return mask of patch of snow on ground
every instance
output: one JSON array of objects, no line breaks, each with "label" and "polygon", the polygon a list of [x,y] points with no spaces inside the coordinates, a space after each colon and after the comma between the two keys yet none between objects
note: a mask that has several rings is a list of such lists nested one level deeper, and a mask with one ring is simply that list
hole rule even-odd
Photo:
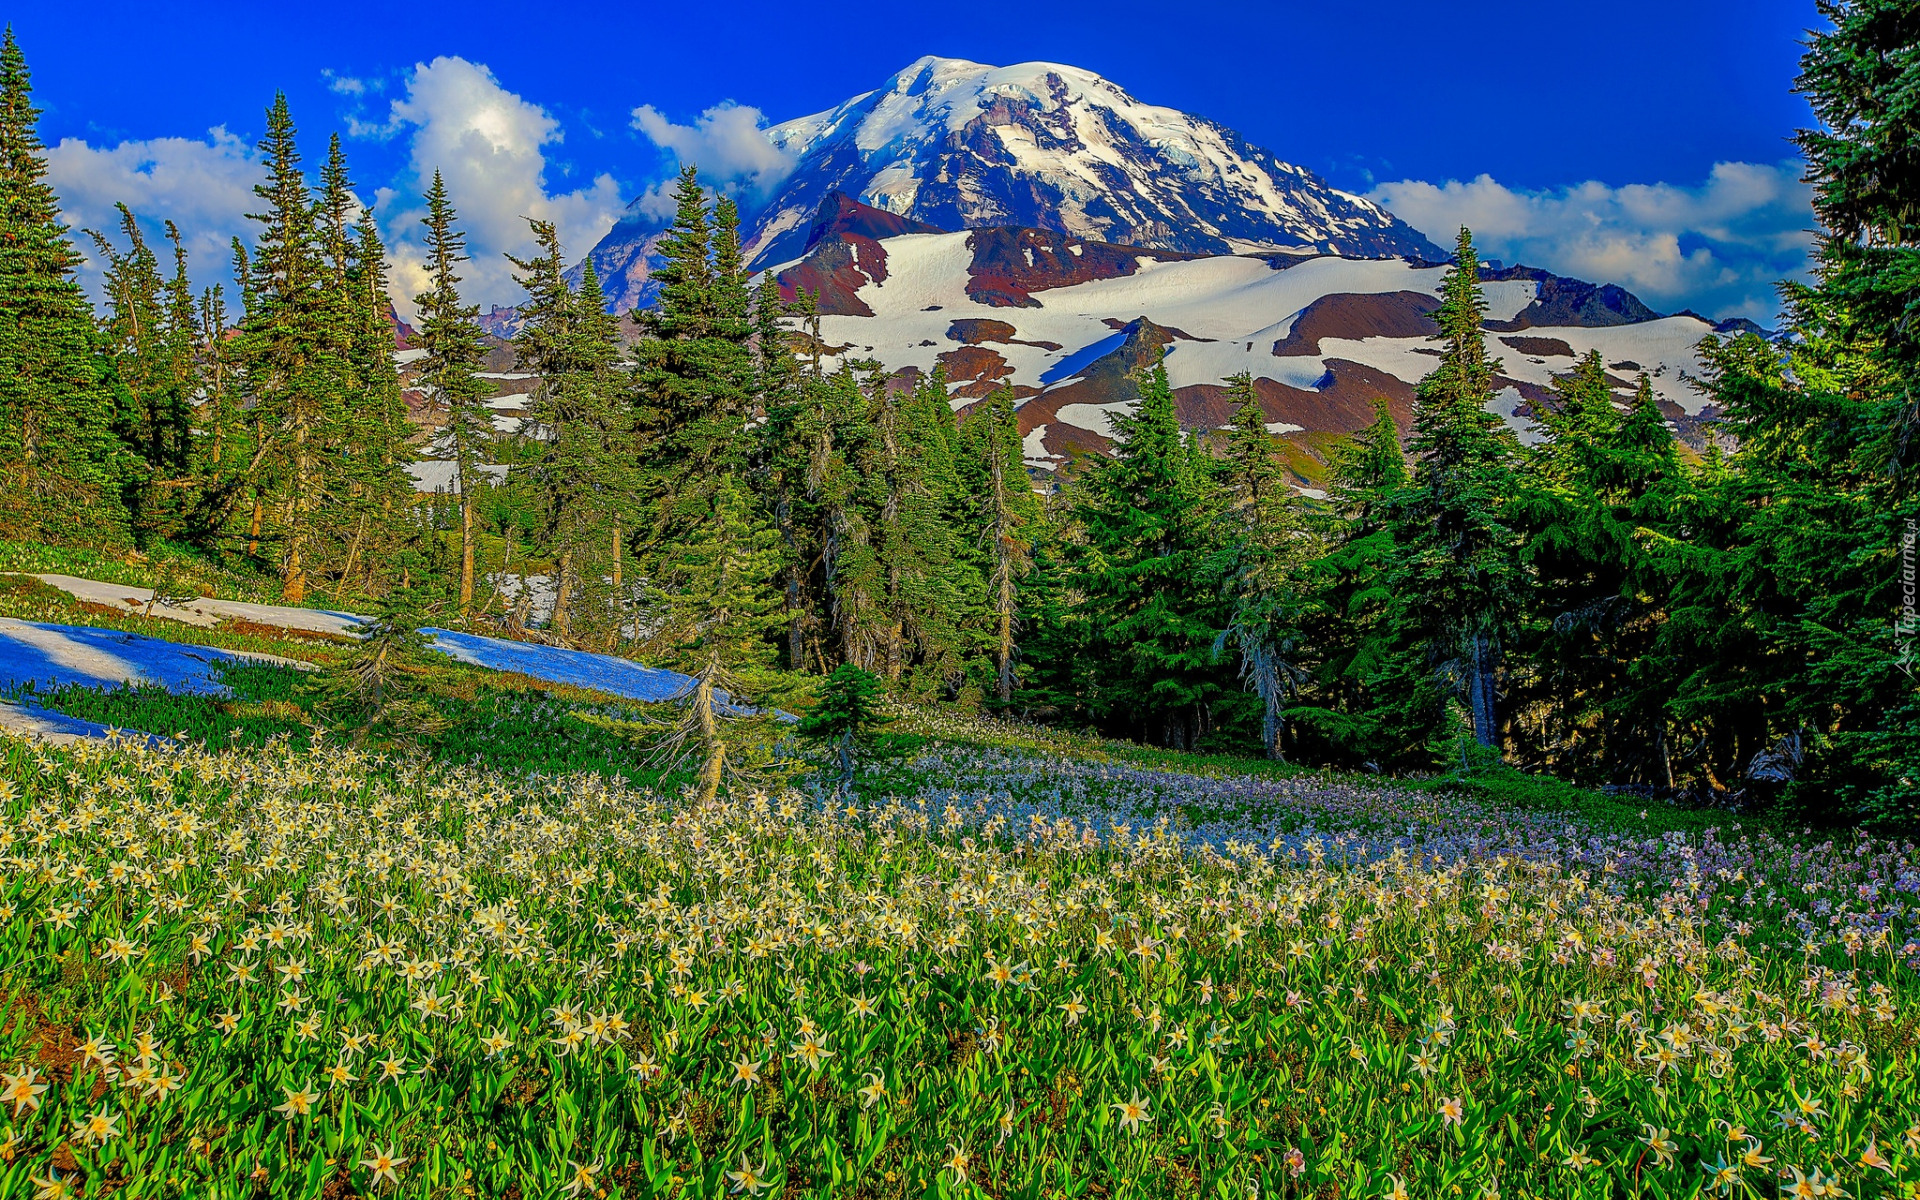
[{"label": "patch of snow on ground", "polygon": [[1286,422],[1270,422],[1265,424],[1265,428],[1268,433],[1276,435],[1304,431],[1303,426]]},{"label": "patch of snow on ground", "polygon": [[0,617],[0,686],[11,687],[30,684],[40,687],[79,686],[113,689],[126,686],[159,685],[174,693],[225,696],[231,693],[217,678],[217,669],[239,661],[269,661],[283,664],[290,660],[182,644],[118,630],[28,622]]},{"label": "patch of snow on ground", "polygon": [[1517,409],[1525,400],[1516,387],[1508,386],[1495,393],[1486,406],[1488,411],[1498,416],[1515,433],[1522,445],[1531,446],[1541,444],[1545,438],[1539,427],[1531,418],[1518,415]]},{"label": "patch of snow on ground", "polygon": [[1059,460],[1059,456],[1050,453],[1044,446],[1044,437],[1048,426],[1043,424],[1036,427],[1023,438],[1023,460],[1030,465],[1046,465]]},{"label": "patch of snow on ground", "polygon": [[1101,405],[1082,403],[1067,404],[1059,408],[1055,415],[1061,423],[1088,430],[1106,437],[1113,437],[1113,419],[1132,410],[1135,406],[1132,400]]},{"label": "patch of snow on ground", "polygon": [[[406,465],[407,473],[413,478],[416,491],[428,493],[457,493],[456,478],[458,465],[452,461],[436,460],[420,460]],[[493,485],[504,483],[509,469],[506,465],[480,464],[476,469]]]}]

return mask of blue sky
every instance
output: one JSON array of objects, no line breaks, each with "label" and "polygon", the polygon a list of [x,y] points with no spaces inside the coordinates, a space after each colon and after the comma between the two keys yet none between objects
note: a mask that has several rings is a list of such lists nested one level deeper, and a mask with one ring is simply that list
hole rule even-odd
[{"label": "blue sky", "polygon": [[[1810,218],[1788,138],[1810,115],[1788,89],[1813,5],[1805,0],[1609,0],[1603,3],[1285,2],[1002,6],[469,4],[453,7],[94,5],[24,7],[11,18],[32,67],[57,181],[75,224],[101,225],[121,198],[154,222],[170,216],[191,232],[198,274],[214,276],[226,238],[242,228],[262,112],[275,89],[287,91],[313,161],[335,128],[345,134],[361,194],[390,228],[404,275],[421,172],[444,165],[482,254],[518,248],[521,212],[551,216],[582,252],[620,207],[671,168],[673,156],[648,134],[708,145],[724,160],[756,119],[776,121],[833,106],[928,52],[1001,64],[1040,58],[1098,71],[1143,100],[1203,114],[1354,192],[1370,194],[1440,241],[1461,220],[1476,228],[1488,254],[1631,286],[1657,307],[1770,316],[1768,281],[1801,268]],[[516,299],[504,269],[476,262],[474,287],[483,303]]]}]

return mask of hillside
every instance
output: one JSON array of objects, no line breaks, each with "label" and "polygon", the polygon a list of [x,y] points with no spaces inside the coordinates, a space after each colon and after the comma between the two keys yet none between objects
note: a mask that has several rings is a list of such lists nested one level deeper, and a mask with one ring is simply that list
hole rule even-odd
[{"label": "hillside", "polygon": [[[1244,370],[1256,379],[1271,431],[1286,435],[1299,452],[1292,461],[1302,487],[1310,487],[1328,434],[1351,433],[1368,423],[1374,397],[1386,397],[1403,431],[1411,421],[1414,384],[1433,367],[1433,310],[1444,265],[1415,257],[1360,258],[1313,253],[1202,254],[1096,241],[1037,227],[935,232],[837,194],[823,200],[802,258],[774,268],[784,296],[817,293],[827,362],[869,357],[910,375],[944,368],[957,409],[1004,385],[1016,394],[1029,466],[1049,471],[1106,444],[1110,419],[1138,397],[1131,373],[1163,348],[1184,425],[1203,429],[1227,423],[1220,381]],[[1568,279],[1525,266],[1481,269],[1489,309],[1485,327],[1503,364],[1493,408],[1526,439],[1550,382],[1590,349],[1600,350],[1619,398],[1630,396],[1639,372],[1649,372],[1656,397],[1683,441],[1703,445],[1712,412],[1686,378],[1701,368],[1694,347],[1719,327],[1691,314],[1663,317],[1621,288]]]}]

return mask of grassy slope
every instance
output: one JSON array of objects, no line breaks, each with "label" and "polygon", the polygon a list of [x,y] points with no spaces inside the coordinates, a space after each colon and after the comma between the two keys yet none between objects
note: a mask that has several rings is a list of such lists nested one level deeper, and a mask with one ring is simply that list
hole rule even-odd
[{"label": "grassy slope", "polygon": [[[434,661],[414,670],[447,728],[390,748],[514,771],[605,770],[648,785],[664,780],[646,748],[672,716],[662,707],[460,664]],[[110,725],[165,734],[184,733],[210,744],[260,745],[273,736],[304,742],[316,728],[347,737],[354,725],[322,710],[309,680],[288,667],[234,667],[225,678],[236,694],[231,700],[169,695],[155,688],[114,694],[75,688],[37,698],[49,708]],[[1027,752],[1216,779],[1247,776],[1281,778],[1326,772],[1261,759],[1174,751],[1039,726],[956,715],[947,710],[907,710],[891,730],[942,745]],[[326,667],[345,658],[344,639],[253,626],[207,629],[82,602],[28,577],[0,573],[0,616],[120,629],[170,641],[279,655]],[[1546,778],[1506,772],[1468,779],[1445,777],[1402,781],[1409,787],[1461,794],[1505,807],[1569,812],[1607,827],[1696,831],[1725,821],[1727,814],[1617,799]],[[873,765],[871,782],[888,789],[912,790],[918,781],[898,762]],[[78,562],[43,569],[93,570]],[[0,543],[0,563],[6,563],[11,544]],[[664,781],[676,786],[684,774],[675,770]]]}]

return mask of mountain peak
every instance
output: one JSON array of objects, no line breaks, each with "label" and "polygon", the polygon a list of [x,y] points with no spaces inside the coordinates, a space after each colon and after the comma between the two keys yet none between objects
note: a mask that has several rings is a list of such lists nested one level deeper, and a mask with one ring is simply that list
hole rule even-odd
[{"label": "mountain peak", "polygon": [[[1204,117],[1143,103],[1096,72],[1042,60],[1001,66],[927,55],[834,108],[771,126],[765,136],[791,158],[795,167],[769,199],[742,211],[748,251],[759,268],[795,260],[812,245],[823,206],[837,193],[869,208],[938,229],[1038,228],[1094,242],[1200,254],[1301,251],[1361,257],[1403,255],[1440,261],[1445,252],[1378,205],[1337,188]],[[651,303],[646,264],[660,224],[643,213],[626,218],[592,252],[611,301],[622,308]]]},{"label": "mountain peak", "polygon": [[1205,253],[1269,249],[1304,249],[1347,254],[1439,255],[1438,247],[1382,209],[1276,157],[1214,121],[1142,102],[1095,72],[1040,60],[1005,67],[927,55],[895,73],[878,89],[854,97],[835,108],[773,126],[766,135],[799,163],[760,221],[756,249],[762,262],[783,261],[804,248],[801,232],[824,190],[844,191],[870,206],[946,228],[1038,226],[1095,240]]}]

